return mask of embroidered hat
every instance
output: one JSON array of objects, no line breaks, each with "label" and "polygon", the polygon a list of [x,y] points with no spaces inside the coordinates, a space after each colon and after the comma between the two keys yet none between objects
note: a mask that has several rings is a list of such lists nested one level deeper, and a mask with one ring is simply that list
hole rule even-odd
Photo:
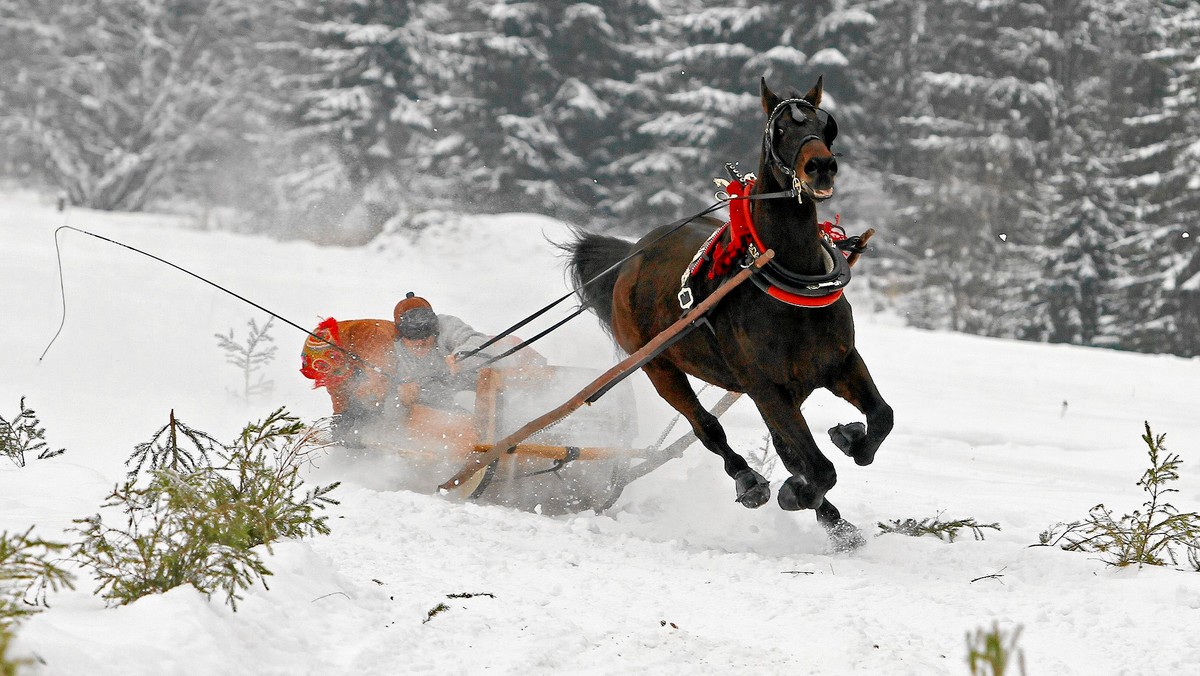
[{"label": "embroidered hat", "polygon": [[422,339],[438,333],[438,321],[430,303],[423,298],[416,296],[411,290],[394,308],[394,319],[399,333],[402,338],[415,339]]}]

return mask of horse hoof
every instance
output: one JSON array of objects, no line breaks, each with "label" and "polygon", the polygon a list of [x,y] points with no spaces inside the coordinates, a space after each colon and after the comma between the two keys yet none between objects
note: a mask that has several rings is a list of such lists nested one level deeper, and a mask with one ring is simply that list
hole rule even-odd
[{"label": "horse hoof", "polygon": [[759,473],[751,469],[747,469],[740,472],[734,477],[738,491],[736,501],[748,508],[757,508],[766,503],[771,494],[769,482]]},{"label": "horse hoof", "polygon": [[830,524],[825,525],[833,550],[839,552],[848,552],[856,550],[866,544],[866,539],[861,530],[850,522],[840,518]]},{"label": "horse hoof", "polygon": [[873,462],[874,452],[863,449],[867,435],[866,426],[862,423],[856,422],[848,424],[840,424],[828,430],[829,435],[834,445],[846,455],[854,459],[857,465],[866,466]]},{"label": "horse hoof", "polygon": [[781,485],[777,497],[777,501],[780,507],[787,511],[796,511],[806,509],[814,509],[818,507],[824,502],[823,495],[816,495],[808,481],[801,476],[792,476]]}]

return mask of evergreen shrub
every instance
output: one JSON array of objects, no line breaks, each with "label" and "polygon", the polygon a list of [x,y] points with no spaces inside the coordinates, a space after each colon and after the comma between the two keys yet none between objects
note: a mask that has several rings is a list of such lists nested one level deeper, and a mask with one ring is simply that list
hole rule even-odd
[{"label": "evergreen shrub", "polygon": [[985,524],[980,524],[973,518],[960,519],[945,521],[941,520],[940,517],[930,517],[918,521],[912,518],[891,520],[887,522],[878,522],[877,527],[881,530],[880,534],[889,533],[896,533],[914,537],[918,537],[929,534],[949,542],[954,542],[958,535],[959,530],[966,528],[972,532],[975,540],[985,540],[982,529],[1001,530],[997,523]]},{"label": "evergreen shrub", "polygon": [[36,454],[37,459],[44,459],[63,454],[64,449],[51,450],[44,440],[45,432],[34,411],[25,405],[25,398],[21,397],[19,407],[19,413],[10,421],[0,416],[0,455],[8,458],[19,467],[24,467],[26,463],[26,454]]},{"label": "evergreen shrub", "polygon": [[1144,565],[1178,565],[1183,560],[1194,569],[1200,572],[1200,515],[1195,512],[1181,512],[1165,498],[1178,490],[1168,486],[1179,478],[1179,467],[1182,461],[1177,454],[1168,453],[1164,444],[1166,434],[1154,435],[1146,421],[1142,439],[1146,444],[1150,466],[1137,483],[1147,495],[1143,508],[1118,517],[1102,503],[1092,508],[1086,519],[1066,524],[1057,524],[1039,535],[1040,545],[1059,546],[1066,550],[1098,553],[1103,561],[1113,566]]},{"label": "evergreen shrub", "polygon": [[[263,544],[269,553],[271,544],[285,538],[297,538],[330,533],[326,518],[317,512],[337,502],[327,496],[339,483],[305,489],[299,472],[311,453],[324,445],[328,432],[321,426],[307,426],[280,407],[261,421],[247,425],[235,442],[214,448],[217,465],[178,461],[182,451],[170,445],[180,439],[212,439],[204,433],[183,434],[177,430],[155,435],[166,440],[166,445],[140,445],[129,461],[138,464],[124,484],[116,486],[101,510],[120,510],[125,522],[115,526],[100,513],[76,521],[83,540],[72,549],[75,559],[94,570],[99,582],[96,592],[112,605],[123,605],[149,594],[162,592],[188,583],[209,597],[219,592],[235,611],[242,592],[271,574],[256,547]],[[172,416],[172,428],[184,427]]]}]

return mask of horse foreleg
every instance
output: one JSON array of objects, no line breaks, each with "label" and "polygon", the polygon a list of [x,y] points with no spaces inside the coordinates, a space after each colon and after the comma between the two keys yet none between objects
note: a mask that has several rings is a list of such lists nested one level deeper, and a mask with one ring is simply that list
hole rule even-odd
[{"label": "horse foreleg", "polygon": [[800,453],[781,438],[778,432],[770,431],[775,450],[784,464],[792,474],[779,489],[779,506],[785,509],[813,509],[817,516],[817,521],[829,535],[829,540],[835,550],[846,551],[857,549],[867,543],[858,527],[841,518],[841,513],[825,494],[833,487],[837,480],[833,465],[821,452],[805,423],[805,438],[811,445],[808,453]]},{"label": "horse foreleg", "polygon": [[[818,522],[825,528],[835,549],[842,551],[854,549],[865,543],[865,538],[856,526],[842,518],[840,512],[825,495],[836,483],[836,469],[819,449],[802,415],[795,408],[790,416],[784,411],[778,423],[772,422],[770,414],[764,412],[776,451],[784,465],[792,475],[779,489],[777,499],[781,508],[788,510],[813,509]],[[784,428],[792,441],[786,441],[782,432]],[[765,406],[759,404],[761,413]]]},{"label": "horse foreleg", "polygon": [[[782,509],[792,511],[807,509],[819,510],[825,501],[824,496],[836,483],[836,471],[832,463],[820,452],[803,418],[798,417],[782,425],[764,412],[776,452],[790,476],[779,489],[777,500]],[[818,511],[818,520],[822,520],[822,513]],[[835,508],[832,516],[837,517]]]},{"label": "horse foreleg", "polygon": [[855,406],[866,418],[866,424],[860,423],[840,424],[828,430],[832,442],[860,466],[871,464],[880,445],[893,428],[893,410],[881,397],[866,366],[857,350],[852,350],[828,387],[831,392]]},{"label": "horse foreleg", "polygon": [[723,459],[725,472],[736,481],[736,500],[748,508],[759,508],[770,498],[770,484],[761,474],[750,468],[746,460],[729,446],[725,432],[718,419],[703,407],[683,372],[664,360],[656,360],[643,367],[659,395],[689,421],[696,436],[705,447]]}]

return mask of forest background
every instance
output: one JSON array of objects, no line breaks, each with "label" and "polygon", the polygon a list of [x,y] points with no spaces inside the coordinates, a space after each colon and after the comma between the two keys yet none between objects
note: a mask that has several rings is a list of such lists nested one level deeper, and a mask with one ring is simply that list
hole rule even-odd
[{"label": "forest background", "polygon": [[762,131],[759,77],[778,89],[806,89],[824,75],[827,108],[839,121],[842,189],[830,205],[850,232],[877,227],[869,284],[913,325],[993,336],[1200,356],[1200,3],[1190,0],[735,0],[711,7],[697,0],[598,0],[594,2],[463,0],[0,0],[0,178],[53,191],[64,204],[111,210],[154,210],[195,215],[197,227],[249,231],[353,246],[381,234],[421,229],[454,213],[537,212],[593,229],[633,235],[705,207],[726,161],[754,170]]}]

